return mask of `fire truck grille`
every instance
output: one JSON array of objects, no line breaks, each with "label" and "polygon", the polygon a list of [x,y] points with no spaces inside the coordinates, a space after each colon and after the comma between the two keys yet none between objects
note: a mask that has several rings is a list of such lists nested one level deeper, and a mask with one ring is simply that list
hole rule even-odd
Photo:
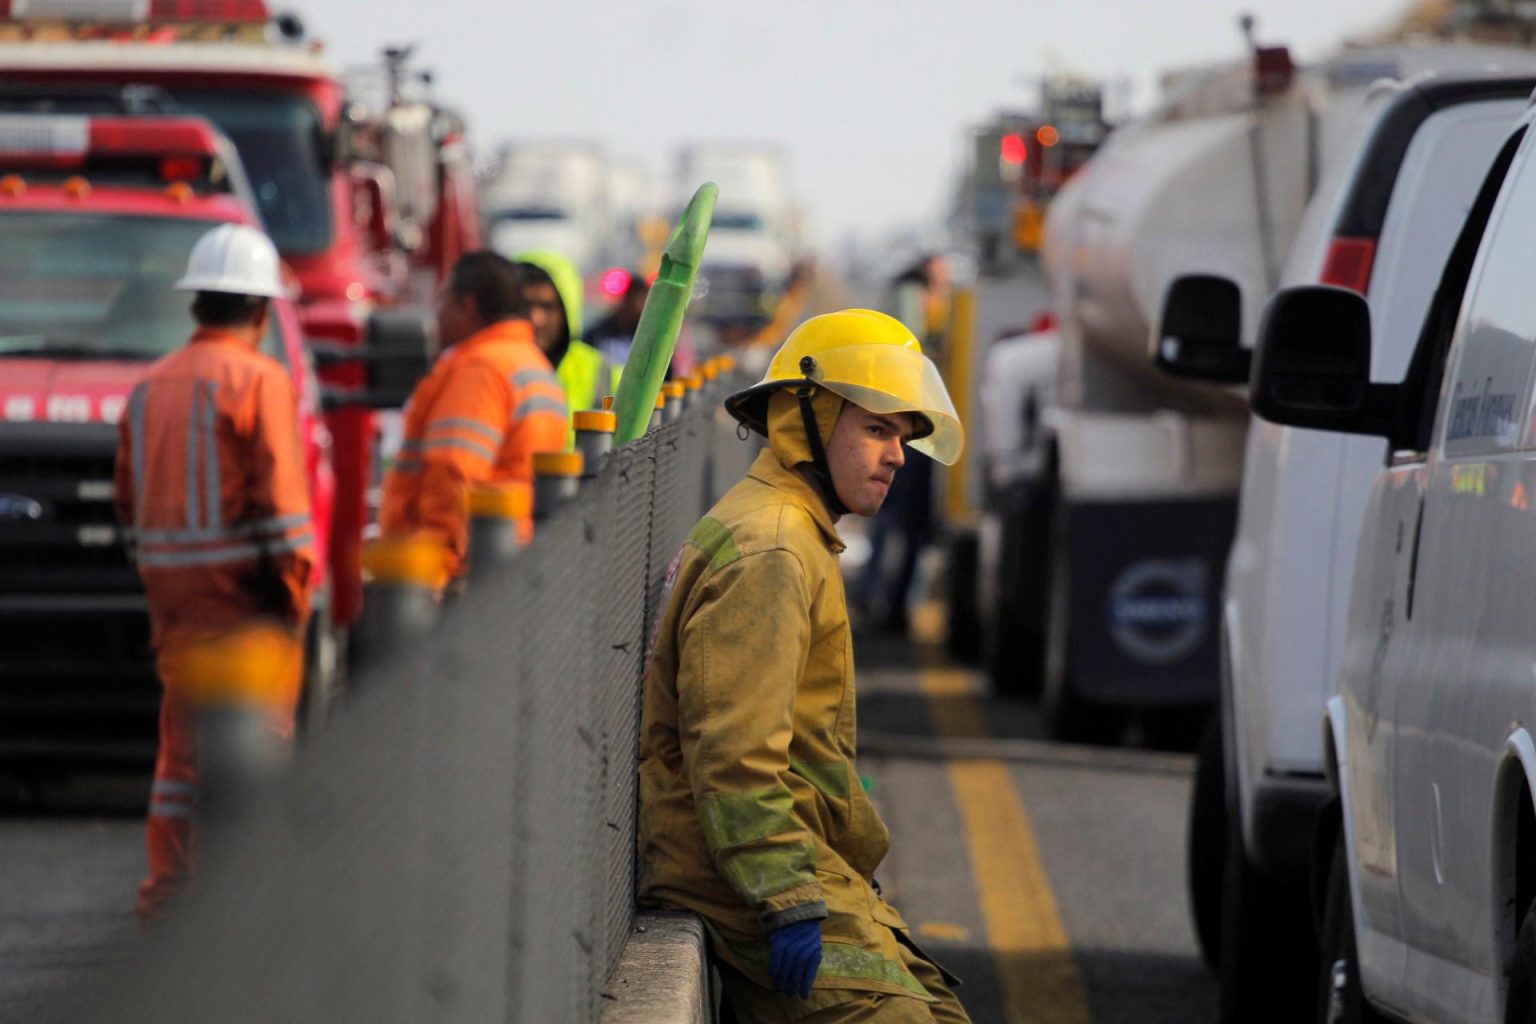
[{"label": "fire truck grille", "polygon": [[67,757],[71,762],[100,759],[142,767],[152,754],[157,697],[146,612],[136,574],[126,556],[114,518],[111,490],[117,431],[111,425],[0,422],[0,760]]}]

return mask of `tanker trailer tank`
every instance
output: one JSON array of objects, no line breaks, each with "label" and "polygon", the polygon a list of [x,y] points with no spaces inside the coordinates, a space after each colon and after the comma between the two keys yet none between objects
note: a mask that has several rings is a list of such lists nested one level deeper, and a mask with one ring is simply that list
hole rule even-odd
[{"label": "tanker trailer tank", "polygon": [[1184,732],[1217,695],[1219,581],[1235,521],[1247,416],[1245,396],[1232,389],[1174,379],[1159,373],[1148,357],[1148,342],[1164,291],[1179,274],[1220,273],[1238,283],[1247,308],[1258,308],[1275,283],[1316,174],[1314,105],[1304,81],[1254,101],[1246,67],[1201,80],[1155,114],[1118,132],[1058,197],[1048,217],[1043,255],[1061,342],[1055,403],[1044,417],[1054,434],[1057,475],[1041,704],[1051,733],[1061,739],[1113,739],[1128,713],[1139,713],[1153,728]]}]

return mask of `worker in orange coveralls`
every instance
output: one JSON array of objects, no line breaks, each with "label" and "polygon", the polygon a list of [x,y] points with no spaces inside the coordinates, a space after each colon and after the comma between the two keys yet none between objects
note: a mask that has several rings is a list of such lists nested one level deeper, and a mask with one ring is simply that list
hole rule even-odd
[{"label": "worker in orange coveralls", "polygon": [[299,437],[295,394],[286,368],[258,349],[268,329],[271,299],[285,294],[277,251],[266,235],[251,227],[225,223],[201,237],[176,288],[197,293],[191,309],[198,325],[188,345],[156,361],[132,393],[120,423],[114,501],[145,589],[161,683],[160,740],[147,823],[148,878],[140,888],[136,911],[146,923],[184,886],[193,870],[194,812],[202,816],[210,764],[229,764],[229,751],[212,750],[202,717],[213,707],[238,707],[280,756],[291,738],[303,669],[303,635],[313,596],[314,541],[308,485]]},{"label": "worker in orange coveralls", "polygon": [[[523,282],[515,265],[494,252],[469,252],[458,261],[438,300],[437,321],[441,353],[430,374],[418,384],[407,407],[403,441],[394,466],[385,479],[380,525],[385,540],[426,534],[443,546],[448,579],[462,574],[468,544],[470,491],[479,484],[493,484],[508,490],[532,490],[534,453],[563,450],[568,433],[566,397],[547,358],[538,346],[523,307]],[[532,535],[532,519],[525,516],[518,520],[519,538],[526,544]]]}]

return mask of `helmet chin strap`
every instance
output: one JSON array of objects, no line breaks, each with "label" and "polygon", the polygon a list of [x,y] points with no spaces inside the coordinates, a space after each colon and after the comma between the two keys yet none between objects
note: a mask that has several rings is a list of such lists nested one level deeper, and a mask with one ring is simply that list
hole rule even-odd
[{"label": "helmet chin strap", "polygon": [[[837,517],[851,512],[838,497],[811,400],[816,390],[814,386],[798,386],[795,391],[812,457],[812,474],[818,484],[824,501],[833,517]],[[798,366],[809,384],[814,384],[811,375],[815,368],[815,360],[809,356],[803,356]]]}]

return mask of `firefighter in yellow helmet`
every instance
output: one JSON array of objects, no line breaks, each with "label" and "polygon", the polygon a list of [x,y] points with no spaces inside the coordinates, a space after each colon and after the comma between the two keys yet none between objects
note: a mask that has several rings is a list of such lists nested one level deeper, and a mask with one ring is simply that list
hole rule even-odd
[{"label": "firefighter in yellow helmet", "polygon": [[707,923],[728,996],[742,1022],[792,1020],[961,1022],[969,1019],[948,986],[954,981],[914,946],[902,917],[874,889],[874,872],[886,853],[890,835],[863,791],[855,764],[855,691],[850,630],[837,556],[845,549],[835,525],[842,514],[874,515],[903,461],[907,442],[949,465],[959,457],[964,433],[936,369],[901,322],[870,310],[847,310],[810,319],[788,336],[760,383],[727,399],[726,410],[770,441],[751,469],[696,526],[672,563],[645,682],[640,763],[641,896],[647,903],[696,911]]}]

